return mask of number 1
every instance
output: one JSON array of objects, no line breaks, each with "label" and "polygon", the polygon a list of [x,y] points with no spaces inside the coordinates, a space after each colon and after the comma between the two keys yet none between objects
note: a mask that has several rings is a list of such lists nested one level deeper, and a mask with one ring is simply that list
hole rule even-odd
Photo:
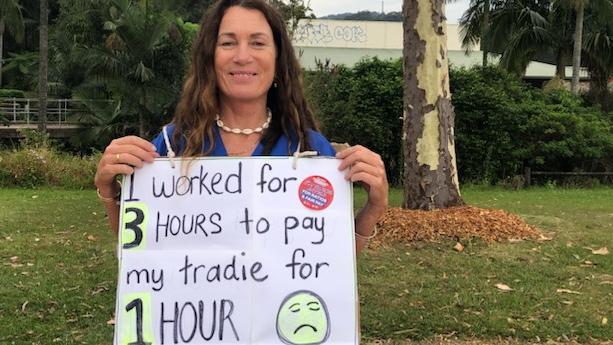
[{"label": "number 1", "polygon": [[126,311],[128,312],[136,307],[135,313],[136,311],[136,332],[137,340],[128,344],[129,345],[151,345],[151,342],[145,342],[143,338],[143,304],[141,298],[136,299],[131,301],[126,307]]}]

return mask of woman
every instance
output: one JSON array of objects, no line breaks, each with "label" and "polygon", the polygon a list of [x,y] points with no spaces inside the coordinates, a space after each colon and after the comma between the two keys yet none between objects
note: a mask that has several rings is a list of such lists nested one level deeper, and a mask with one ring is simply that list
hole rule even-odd
[{"label": "woman", "polygon": [[[320,155],[334,156],[335,152],[331,145],[317,130],[313,115],[306,103],[300,79],[301,72],[282,18],[276,11],[262,0],[221,0],[211,7],[203,18],[198,37],[194,43],[191,66],[172,124],[167,127],[173,151],[184,157],[209,156],[233,156],[290,155],[297,151],[317,150]],[[99,163],[95,179],[99,195],[105,204],[113,231],[118,232],[119,207],[115,204],[121,190],[115,176],[122,174],[130,174],[145,163],[168,153],[161,133],[150,143],[143,139],[132,136],[116,139],[107,147]],[[368,192],[368,201],[356,217],[356,251],[360,250],[372,235],[377,221],[387,208],[388,188],[384,165],[379,155],[361,146],[354,146],[336,154],[342,161],[338,170],[347,170],[346,179],[363,184]]]}]

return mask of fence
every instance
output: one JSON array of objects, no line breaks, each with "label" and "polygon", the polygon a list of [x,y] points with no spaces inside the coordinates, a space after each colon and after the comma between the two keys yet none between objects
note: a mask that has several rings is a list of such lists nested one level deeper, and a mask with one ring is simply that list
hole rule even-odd
[{"label": "fence", "polygon": [[527,166],[524,170],[524,185],[527,187],[531,185],[532,180],[532,176],[569,176],[592,177],[613,177],[613,172],[555,172],[537,171],[533,171]]},{"label": "fence", "polygon": [[[39,103],[38,99],[20,98],[0,98],[0,118],[6,125],[15,124],[24,124],[28,125],[38,123],[39,115]],[[68,120],[71,115],[81,113],[83,108],[81,102],[69,99],[49,99],[47,102],[47,123],[60,125],[69,122]]]}]

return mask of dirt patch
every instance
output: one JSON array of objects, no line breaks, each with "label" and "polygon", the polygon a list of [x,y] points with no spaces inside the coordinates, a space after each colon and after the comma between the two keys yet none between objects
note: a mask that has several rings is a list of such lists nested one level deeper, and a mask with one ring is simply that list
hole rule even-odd
[{"label": "dirt patch", "polygon": [[375,247],[402,242],[421,241],[430,241],[446,237],[456,239],[480,238],[487,242],[509,240],[536,239],[545,239],[544,235],[535,227],[526,223],[523,219],[516,215],[502,210],[485,209],[469,206],[462,206],[430,211],[412,210],[407,210],[399,208],[389,208],[378,224],[379,234],[371,241],[371,247]]}]

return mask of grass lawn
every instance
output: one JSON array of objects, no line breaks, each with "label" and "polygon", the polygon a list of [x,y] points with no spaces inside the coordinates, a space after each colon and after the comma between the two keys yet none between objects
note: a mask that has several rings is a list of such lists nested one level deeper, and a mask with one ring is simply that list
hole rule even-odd
[{"label": "grass lawn", "polygon": [[[504,209],[517,213],[552,237],[552,241],[486,245],[477,240],[465,243],[466,249],[461,253],[452,251],[453,241],[445,240],[435,243],[417,243],[365,252],[358,261],[361,301],[362,334],[367,339],[424,339],[443,336],[489,339],[508,337],[531,341],[568,338],[583,341],[594,339],[613,339],[613,255],[594,255],[590,249],[606,247],[613,252],[613,188],[602,188],[589,190],[541,189],[518,191],[476,187],[463,189],[464,200],[475,206]],[[116,267],[114,236],[110,232],[94,191],[79,191],[2,189],[0,195],[0,344],[111,344],[113,328],[106,323],[114,314]],[[400,205],[401,191],[393,190],[392,204]],[[510,286],[514,291],[503,292],[495,287],[499,282]],[[364,193],[356,193],[356,205],[364,201]]]},{"label": "grass lawn", "polygon": [[[500,208],[519,214],[530,223],[538,226],[553,239],[545,242],[501,243],[486,245],[479,241],[468,242],[463,253],[452,251],[453,242],[445,239],[438,243],[403,245],[376,251],[367,251],[359,260],[359,268],[362,314],[362,333],[368,338],[410,338],[417,339],[445,336],[492,338],[500,336],[535,341],[576,339],[583,342],[592,339],[613,339],[613,255],[594,255],[590,249],[613,248],[613,189],[580,190],[576,189],[534,189],[518,191],[474,187],[463,190],[463,197],[468,204],[488,208]],[[401,191],[394,191],[391,198],[394,204],[400,204]],[[495,284],[505,284],[512,288],[512,292],[504,292],[496,288]]]}]

